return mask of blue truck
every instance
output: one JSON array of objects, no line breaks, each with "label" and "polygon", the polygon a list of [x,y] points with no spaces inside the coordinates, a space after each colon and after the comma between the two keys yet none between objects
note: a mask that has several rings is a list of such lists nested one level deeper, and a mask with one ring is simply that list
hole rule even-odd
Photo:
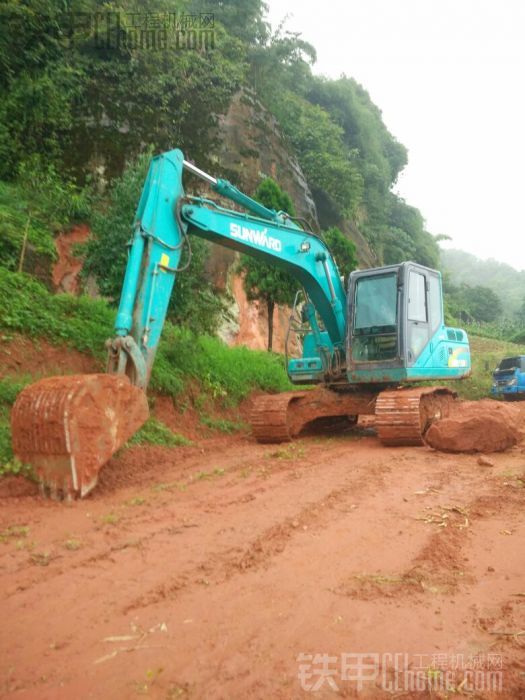
[{"label": "blue truck", "polygon": [[498,366],[493,373],[493,383],[491,393],[506,400],[525,400],[525,355],[520,356],[508,357],[501,360]]}]

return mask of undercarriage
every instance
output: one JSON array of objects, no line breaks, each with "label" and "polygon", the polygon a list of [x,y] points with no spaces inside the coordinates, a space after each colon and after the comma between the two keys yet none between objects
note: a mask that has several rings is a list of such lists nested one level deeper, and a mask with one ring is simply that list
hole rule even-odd
[{"label": "undercarriage", "polygon": [[361,415],[373,415],[378,436],[383,444],[393,446],[424,445],[424,436],[432,423],[448,416],[451,405],[457,397],[456,393],[445,387],[426,387],[391,389],[380,391],[352,391],[342,392],[322,387],[311,390],[260,396],[255,400],[251,415],[252,432],[257,441],[264,443],[276,443],[290,441],[306,429],[322,419],[355,418]]}]

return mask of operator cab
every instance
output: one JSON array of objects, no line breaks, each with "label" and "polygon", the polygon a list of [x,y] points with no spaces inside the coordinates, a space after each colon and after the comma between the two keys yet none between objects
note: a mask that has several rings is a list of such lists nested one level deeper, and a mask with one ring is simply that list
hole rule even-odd
[{"label": "operator cab", "polygon": [[350,276],[347,300],[348,308],[347,346],[346,350],[348,379],[353,383],[396,383],[400,381],[442,378],[455,378],[468,374],[470,370],[468,339],[464,330],[445,328],[442,303],[441,276],[439,272],[412,262],[405,262],[400,264],[353,272]]}]

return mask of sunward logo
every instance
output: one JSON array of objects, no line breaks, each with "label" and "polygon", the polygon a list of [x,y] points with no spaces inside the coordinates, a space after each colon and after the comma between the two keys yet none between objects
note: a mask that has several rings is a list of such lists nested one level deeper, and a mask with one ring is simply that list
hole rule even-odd
[{"label": "sunward logo", "polygon": [[282,242],[278,239],[267,235],[267,229],[265,228],[261,230],[251,228],[234,223],[230,223],[230,235],[234,238],[246,241],[258,246],[263,247],[276,252],[281,252],[282,248]]}]

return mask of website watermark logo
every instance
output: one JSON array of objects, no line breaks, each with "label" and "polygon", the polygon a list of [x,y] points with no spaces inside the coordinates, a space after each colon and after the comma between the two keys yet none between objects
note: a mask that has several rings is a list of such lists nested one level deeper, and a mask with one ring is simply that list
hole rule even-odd
[{"label": "website watermark logo", "polygon": [[92,13],[82,12],[72,12],[61,16],[59,24],[71,46],[82,41],[89,40],[95,48],[106,50],[131,50],[140,49],[161,51],[170,50],[184,50],[207,51],[215,48],[215,14],[210,12],[203,12],[196,14],[188,14],[177,12],[132,12],[109,11]]},{"label": "website watermark logo", "polygon": [[433,653],[434,654],[382,653],[349,652],[333,655],[326,653],[310,653],[302,652],[297,656],[298,668],[298,680],[302,689],[313,693],[325,689],[340,691],[348,684],[354,690],[361,691],[367,688],[379,688],[388,693],[405,692],[435,692],[454,693],[458,692],[473,693],[482,692],[501,693],[503,689],[503,655],[490,653],[476,655]]}]

